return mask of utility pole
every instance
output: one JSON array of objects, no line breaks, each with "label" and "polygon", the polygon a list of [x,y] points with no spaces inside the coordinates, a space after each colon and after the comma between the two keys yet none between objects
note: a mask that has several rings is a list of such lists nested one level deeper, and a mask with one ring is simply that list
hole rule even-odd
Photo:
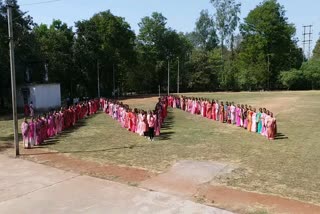
[{"label": "utility pole", "polygon": [[113,95],[115,99],[115,68],[113,63]]},{"label": "utility pole", "polygon": [[303,40],[302,42],[303,46],[303,50],[305,54],[306,52],[306,45],[308,45],[308,51],[306,55],[309,60],[311,56],[311,47],[312,37],[311,39],[312,33],[312,25],[306,25],[302,27],[304,28],[303,32]]},{"label": "utility pole", "polygon": [[170,62],[168,57],[168,86],[167,91],[169,97],[170,94]]},{"label": "utility pole", "polygon": [[14,48],[13,30],[12,21],[12,8],[11,1],[8,1],[7,9],[8,19],[8,26],[9,38],[10,60],[11,76],[11,80],[12,100],[13,120],[14,135],[15,151],[16,158],[20,155],[19,148],[18,127],[17,111],[16,94],[16,87],[15,68]]},{"label": "utility pole", "polygon": [[97,59],[97,80],[98,94],[98,98],[100,98],[100,71],[99,62]]},{"label": "utility pole", "polygon": [[271,78],[270,69],[270,55],[272,54],[267,54],[268,63],[267,67],[268,65],[268,88],[270,91],[270,76]]},{"label": "utility pole", "polygon": [[177,57],[178,61],[178,67],[177,82],[177,92],[179,95],[179,91],[180,79],[180,62],[179,57]]},{"label": "utility pole", "polygon": [[160,99],[161,93],[161,89],[159,88],[161,88],[159,84],[158,86],[159,96]]}]

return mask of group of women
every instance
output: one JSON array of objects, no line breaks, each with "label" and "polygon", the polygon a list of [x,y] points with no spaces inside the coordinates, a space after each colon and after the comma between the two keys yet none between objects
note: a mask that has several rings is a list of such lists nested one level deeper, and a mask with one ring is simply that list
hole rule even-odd
[{"label": "group of women", "polygon": [[21,129],[23,138],[23,144],[25,148],[30,148],[43,144],[45,140],[46,140],[59,134],[64,130],[68,129],[76,124],[78,120],[80,120],[89,115],[95,114],[99,108],[99,100],[90,100],[70,106],[65,108],[61,108],[60,111],[55,111],[46,113],[41,116],[35,117],[31,117],[29,122],[27,118],[25,118],[21,125]]},{"label": "group of women", "polygon": [[276,120],[272,112],[271,112],[265,108],[261,108],[257,109],[249,105],[241,105],[239,104],[235,105],[234,102],[220,102],[217,100],[211,100],[204,98],[197,98],[181,96],[168,96],[168,102],[169,106],[183,110],[192,114],[200,115],[203,117],[224,123],[232,124],[238,127],[242,127],[250,132],[258,133],[264,136],[270,140],[274,140],[276,136],[277,132],[277,127]]},{"label": "group of women", "polygon": [[36,117],[31,117],[30,122],[26,117],[21,125],[21,129],[23,138],[23,143],[25,148],[31,148],[36,145],[40,145],[46,140],[57,135],[63,131],[75,125],[77,121],[96,113],[100,108],[114,119],[121,123],[121,126],[127,130],[145,137],[152,141],[154,140],[154,136],[159,136],[162,124],[167,116],[167,107],[177,108],[195,115],[200,115],[205,118],[242,127],[250,132],[258,133],[270,140],[274,140],[277,134],[277,127],[276,120],[272,112],[264,108],[257,109],[251,106],[238,104],[236,105],[232,102],[220,102],[217,100],[211,100],[204,98],[194,98],[182,96],[168,96],[159,98],[159,102],[155,105],[155,110],[149,112],[135,108],[133,109],[119,101],[102,98],[99,100],[92,100],[79,103],[71,106]]},{"label": "group of women", "polygon": [[104,112],[120,123],[122,127],[127,129],[127,130],[145,137],[152,141],[154,140],[154,136],[159,136],[160,134],[161,127],[167,115],[167,102],[165,102],[165,99],[160,99],[155,108],[155,110],[149,112],[139,109],[141,110],[135,108],[133,109],[119,101],[113,100],[104,99],[101,103]]}]

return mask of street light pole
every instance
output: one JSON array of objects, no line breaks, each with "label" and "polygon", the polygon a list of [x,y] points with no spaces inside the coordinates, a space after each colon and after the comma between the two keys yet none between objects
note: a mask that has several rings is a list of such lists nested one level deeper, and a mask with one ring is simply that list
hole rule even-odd
[{"label": "street light pole", "polygon": [[271,54],[267,54],[268,63],[267,67],[268,65],[268,90],[270,90],[270,75],[271,77],[270,72],[270,57],[269,59],[270,55]]},{"label": "street light pole", "polygon": [[167,91],[169,97],[170,94],[170,62],[168,58],[168,88]]},{"label": "street light pole", "polygon": [[13,120],[15,150],[15,154],[17,158],[20,155],[19,148],[18,128],[17,108],[16,97],[16,86],[15,67],[14,48],[13,30],[12,21],[12,6],[10,1],[8,1],[7,11],[8,17],[8,26],[9,38],[10,60],[11,76],[11,80],[12,100]]},{"label": "street light pole", "polygon": [[177,92],[179,95],[179,91],[180,79],[180,64],[179,57],[177,57],[178,61],[178,67],[177,82]]},{"label": "street light pole", "polygon": [[100,98],[100,72],[99,61],[97,61],[97,80],[98,94],[98,98]]},{"label": "street light pole", "polygon": [[113,96],[115,100],[115,72],[114,63],[113,65]]}]

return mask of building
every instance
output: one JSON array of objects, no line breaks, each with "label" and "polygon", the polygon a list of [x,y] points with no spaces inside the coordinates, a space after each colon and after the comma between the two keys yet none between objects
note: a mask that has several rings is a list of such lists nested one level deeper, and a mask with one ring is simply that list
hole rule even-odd
[{"label": "building", "polygon": [[61,107],[61,93],[60,84],[53,83],[51,84],[30,84],[18,87],[17,92],[17,104],[18,108],[23,108],[25,104],[29,104],[32,102],[35,110],[40,111],[46,111],[50,109],[57,108]]}]

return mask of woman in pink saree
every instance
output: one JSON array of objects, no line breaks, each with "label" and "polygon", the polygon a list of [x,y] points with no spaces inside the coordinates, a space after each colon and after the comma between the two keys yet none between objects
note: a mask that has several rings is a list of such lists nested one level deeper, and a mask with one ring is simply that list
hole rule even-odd
[{"label": "woman in pink saree", "polygon": [[34,119],[32,116],[31,121],[29,124],[29,141],[31,149],[35,144],[36,136],[36,122],[35,124]]},{"label": "woman in pink saree", "polygon": [[154,130],[155,128],[154,132],[155,130],[155,136],[159,136],[160,134],[161,125],[159,124],[156,112],[154,110],[153,115],[155,121]]},{"label": "woman in pink saree", "polygon": [[240,104],[237,104],[237,106],[235,110],[235,115],[236,113],[235,117],[236,115],[236,126],[239,127],[241,126],[241,111]]},{"label": "woman in pink saree", "polygon": [[24,149],[25,148],[30,148],[29,139],[29,126],[28,122],[26,118],[24,118],[24,120],[21,125],[21,129],[23,140]]},{"label": "woman in pink saree", "polygon": [[266,110],[264,107],[261,115],[261,119],[260,117],[262,125],[262,129],[260,134],[264,136],[265,136],[266,130],[266,125],[265,127],[266,122],[266,118],[267,114],[266,115]]},{"label": "woman in pink saree", "polygon": [[36,138],[35,145],[37,146],[41,144],[42,142],[42,135],[41,131],[42,125],[42,121],[40,116],[39,115],[36,121],[35,120],[36,126]]},{"label": "woman in pink saree", "polygon": [[233,102],[232,103],[230,107],[230,112],[231,116],[230,114],[231,120],[231,124],[234,124],[232,125],[236,124],[236,108]]}]

